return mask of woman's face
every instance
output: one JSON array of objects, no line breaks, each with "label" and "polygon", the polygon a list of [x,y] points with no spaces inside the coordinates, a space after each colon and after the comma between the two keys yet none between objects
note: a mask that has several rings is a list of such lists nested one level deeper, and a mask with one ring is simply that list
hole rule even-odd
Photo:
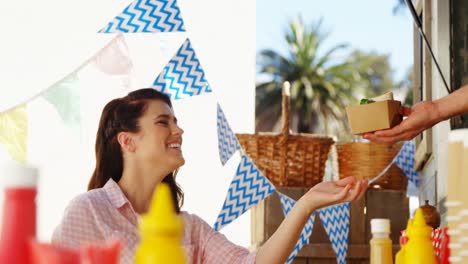
[{"label": "woman's face", "polygon": [[177,120],[172,109],[165,103],[159,100],[152,100],[147,103],[147,109],[143,115],[139,120],[140,131],[136,133],[134,138],[136,149],[135,153],[141,162],[167,169],[167,173],[171,172],[183,165],[185,161],[182,154],[181,147],[183,130],[177,124]]}]

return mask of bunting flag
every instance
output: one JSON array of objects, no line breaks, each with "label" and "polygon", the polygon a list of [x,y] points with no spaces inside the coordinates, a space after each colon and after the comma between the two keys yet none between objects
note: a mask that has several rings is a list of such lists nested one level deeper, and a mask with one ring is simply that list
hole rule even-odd
[{"label": "bunting flag", "polygon": [[415,157],[414,159],[415,151],[415,146],[414,141],[406,141],[395,158],[394,157],[394,162],[397,166],[401,168],[408,178],[408,180],[412,182],[417,187],[419,187],[419,176],[418,172],[415,171]]},{"label": "bunting flag", "polygon": [[236,173],[231,183],[223,206],[214,225],[214,229],[218,231],[224,226],[232,222],[233,221],[249,209],[264,199],[269,195],[275,191],[274,187],[262,173],[258,169],[252,161],[245,155],[243,155],[241,161],[238,166]]},{"label": "bunting flag", "polygon": [[28,121],[27,108],[25,104],[4,112],[0,113],[0,144],[4,145],[5,148],[11,157],[13,159],[19,162],[26,162],[27,158],[27,147],[28,125]]},{"label": "bunting flag", "polygon": [[125,33],[144,33],[167,32],[185,32],[184,23],[181,16],[179,7],[177,5],[176,0],[136,0],[126,7],[125,9],[103,28],[98,33],[116,33],[120,32]]},{"label": "bunting flag", "polygon": [[174,100],[176,100],[198,95],[204,93],[208,93],[212,91],[205,77],[205,74],[193,49],[189,40],[190,39],[186,39],[173,58],[168,63],[153,83],[153,88],[159,91],[167,94]]},{"label": "bunting flag", "polygon": [[[294,248],[287,260],[286,263],[287,264],[291,263],[294,260],[298,253],[304,245],[309,243],[309,239],[312,233],[313,228],[316,214],[315,211],[314,211],[309,219],[306,223]],[[291,198],[283,194],[278,192],[280,199],[284,215],[287,216],[292,208],[293,208],[296,202]]]},{"label": "bunting flag", "polygon": [[278,192],[277,192],[279,196],[281,204],[282,209],[285,216],[287,216],[291,210],[294,206],[296,202],[296,201],[291,198],[290,197]]},{"label": "bunting flag", "polygon": [[130,57],[129,49],[125,40],[123,34],[120,34],[115,38],[93,57],[90,62],[94,64],[100,71],[108,75],[129,75],[133,65],[132,61]]},{"label": "bunting flag", "polygon": [[[48,88],[42,95],[49,103],[53,105],[64,122],[66,126],[72,129],[76,134],[80,134],[81,118],[81,87],[94,83],[98,83],[102,84],[112,79],[116,76],[129,76],[133,65],[129,54],[127,45],[122,34],[119,34],[96,54],[76,70],[56,84]],[[89,69],[93,67],[94,74],[89,78],[83,78],[83,72],[91,70]]]},{"label": "bunting flag", "polygon": [[67,126],[71,128],[75,133],[79,133],[80,129],[81,114],[80,111],[80,83],[76,73],[72,73],[72,74],[60,82],[50,88],[42,95],[47,101],[53,105],[64,122]]},{"label": "bunting flag", "polygon": [[323,208],[318,210],[320,218],[325,229],[328,235],[337,258],[338,264],[345,264],[346,260],[348,245],[348,240],[350,220],[350,202],[340,204]]},{"label": "bunting flag", "polygon": [[226,163],[236,151],[240,149],[240,145],[235,135],[229,125],[223,111],[218,102],[217,107],[217,122],[218,142],[218,146],[220,159],[222,164],[225,165]]}]

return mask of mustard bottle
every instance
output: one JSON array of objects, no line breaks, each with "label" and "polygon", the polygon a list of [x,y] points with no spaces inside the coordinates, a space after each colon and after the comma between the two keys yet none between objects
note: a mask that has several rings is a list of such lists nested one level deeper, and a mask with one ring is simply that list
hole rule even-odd
[{"label": "mustard bottle", "polygon": [[389,237],[390,231],[390,219],[371,219],[371,226],[372,238],[370,242],[371,249],[370,262],[372,264],[393,264],[392,253],[392,242]]},{"label": "mustard bottle", "polygon": [[[400,250],[396,253],[395,258],[395,264],[405,264],[406,247],[406,243],[402,241],[402,238],[400,238]],[[411,225],[410,222],[413,220],[409,218],[406,229],[406,234],[409,230]]]},{"label": "mustard bottle", "polygon": [[400,250],[396,253],[395,258],[395,264],[405,264],[405,246],[407,245],[401,245],[401,246]]},{"label": "mustard bottle", "polygon": [[185,264],[186,260],[184,250],[181,244],[183,227],[182,220],[175,212],[169,186],[165,183],[161,183],[157,187],[154,193],[150,209],[147,214],[143,215],[139,224],[139,231],[141,239],[140,243],[137,247],[135,255],[135,264],[151,264],[160,263]]},{"label": "mustard bottle", "polygon": [[405,247],[405,263],[418,264],[437,264],[437,261],[431,238],[432,228],[425,223],[424,217],[423,213],[421,209],[417,209],[414,216],[413,220],[408,222],[408,227],[407,234],[409,239]]}]

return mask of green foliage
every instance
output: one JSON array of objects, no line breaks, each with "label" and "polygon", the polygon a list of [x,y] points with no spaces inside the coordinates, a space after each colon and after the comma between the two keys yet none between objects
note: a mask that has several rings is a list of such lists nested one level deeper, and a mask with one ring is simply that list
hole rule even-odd
[{"label": "green foliage", "polygon": [[320,52],[322,44],[327,35],[321,31],[321,20],[307,28],[299,18],[298,20],[290,22],[285,38],[289,48],[289,53],[284,56],[272,50],[264,50],[260,52],[258,59],[259,73],[268,77],[267,81],[259,83],[256,88],[257,93],[256,108],[258,130],[271,130],[280,118],[281,108],[281,86],[284,81],[289,81],[291,85],[291,113],[295,126],[293,130],[300,132],[318,132],[325,133],[334,126],[343,129],[345,117],[343,110],[348,104],[355,103],[355,98],[352,93],[353,85],[360,77],[352,64],[346,61],[336,62],[332,56],[339,51],[348,48],[345,44],[337,45],[324,52]]},{"label": "green foliage", "polygon": [[348,59],[356,68],[360,76],[361,83],[359,85],[365,97],[373,97],[382,94],[391,90],[394,88],[394,82],[392,76],[393,72],[389,60],[389,55],[383,55],[372,52],[367,52],[356,50],[351,53]]},{"label": "green foliage", "polygon": [[339,44],[323,51],[323,44],[329,34],[322,31],[322,19],[309,26],[305,26],[300,18],[290,22],[285,35],[285,40],[288,47],[288,53],[284,55],[269,49],[260,51],[257,58],[258,74],[259,80],[256,87],[256,125],[257,131],[280,130],[281,110],[281,88],[284,81],[289,81],[291,85],[291,129],[296,132],[324,134],[333,134],[342,140],[351,138],[348,127],[345,110],[346,106],[360,103],[357,99],[364,96],[371,97],[385,92],[393,88],[392,73],[388,55],[382,55],[371,52],[356,51],[350,52],[347,44]]},{"label": "green foliage", "polygon": [[411,67],[412,68],[408,69],[406,73],[404,78],[398,83],[398,87],[404,91],[405,91],[405,96],[403,100],[402,99],[402,104],[405,106],[411,106],[414,104],[413,93],[413,87],[414,83],[413,78],[413,68]]}]

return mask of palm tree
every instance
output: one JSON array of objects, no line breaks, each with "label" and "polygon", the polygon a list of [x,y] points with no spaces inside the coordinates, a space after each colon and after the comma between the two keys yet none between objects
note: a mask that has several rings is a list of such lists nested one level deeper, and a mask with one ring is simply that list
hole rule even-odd
[{"label": "palm tree", "polygon": [[321,20],[306,28],[301,19],[290,22],[285,38],[289,49],[288,55],[284,56],[273,50],[264,50],[260,52],[257,61],[259,73],[258,77],[266,79],[256,84],[256,121],[257,131],[268,131],[279,126],[281,111],[281,89],[283,81],[289,81],[291,85],[291,112],[293,128],[297,132],[320,133],[330,133],[333,128],[336,135],[336,129],[346,129],[345,115],[344,111],[345,107],[356,102],[353,92],[357,84],[361,81],[361,77],[352,62],[337,62],[331,57],[339,52],[346,49],[347,45],[339,44],[324,52],[320,52],[323,42],[328,35],[321,31]]}]

